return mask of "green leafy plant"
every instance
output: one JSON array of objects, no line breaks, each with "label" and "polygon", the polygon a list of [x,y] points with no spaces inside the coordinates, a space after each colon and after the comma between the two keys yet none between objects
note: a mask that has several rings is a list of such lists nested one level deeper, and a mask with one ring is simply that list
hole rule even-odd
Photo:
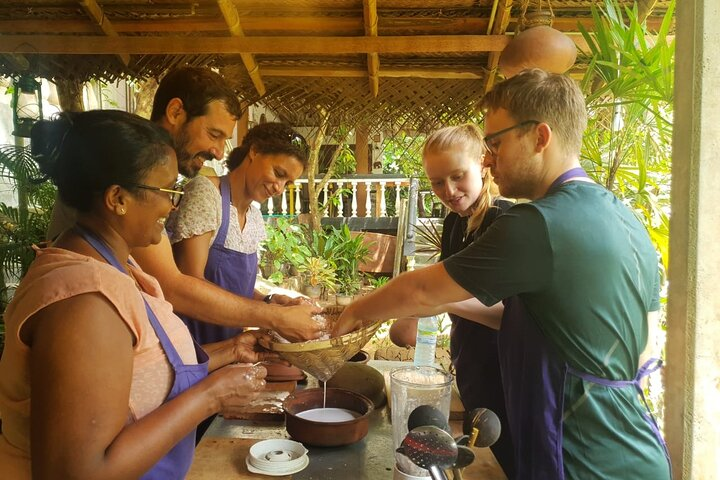
[{"label": "green leafy plant", "polygon": [[32,246],[44,242],[55,198],[55,187],[49,182],[38,183],[37,180],[41,175],[28,147],[17,145],[2,145],[0,149],[0,176],[10,181],[14,186],[17,196],[17,206],[0,203],[0,287],[2,291],[2,312],[10,298],[10,292],[26,272],[35,257]]},{"label": "green leafy plant", "polygon": [[376,278],[369,275],[368,280],[368,284],[375,289],[380,288],[389,282],[390,278],[386,276],[381,276]]},{"label": "green leafy plant", "polygon": [[589,114],[589,125],[584,136],[582,156],[583,164],[591,175],[631,208],[646,226],[662,260],[663,267],[667,267],[669,228],[672,131],[675,43],[670,35],[676,3],[671,1],[658,31],[652,33],[639,18],[638,7],[621,8],[616,0],[605,0],[603,9],[593,8],[593,25],[590,31],[578,26],[589,46],[588,68],[581,84],[586,96]]},{"label": "green leafy plant", "polygon": [[418,221],[414,226],[417,236],[416,249],[416,253],[429,254],[429,260],[433,260],[440,255],[442,244],[442,235],[441,231],[432,220],[426,222]]},{"label": "green leafy plant", "polygon": [[336,278],[333,266],[325,259],[316,257],[304,257],[301,261],[297,268],[304,283],[309,286],[313,287],[322,286],[326,291],[335,292]]},{"label": "green leafy plant", "polygon": [[262,243],[261,266],[264,276],[273,283],[278,284],[282,282],[290,267],[298,265],[303,257],[310,256],[310,250],[303,243],[303,231],[301,226],[283,218],[277,218],[274,225],[268,222],[266,225],[267,239]]},{"label": "green leafy plant", "polygon": [[365,241],[362,233],[356,233],[354,236],[347,225],[344,225],[337,229],[333,228],[329,236],[330,242],[333,246],[334,259],[336,267],[337,285],[337,290],[342,293],[353,295],[359,292],[362,282],[361,273],[358,266],[369,258],[369,249]]}]

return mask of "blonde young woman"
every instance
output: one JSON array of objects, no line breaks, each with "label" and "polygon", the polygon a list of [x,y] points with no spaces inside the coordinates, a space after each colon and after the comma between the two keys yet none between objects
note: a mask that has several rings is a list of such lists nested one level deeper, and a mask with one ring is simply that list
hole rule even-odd
[{"label": "blonde young woman", "polygon": [[[496,218],[513,204],[497,197],[497,189],[488,170],[482,166],[485,151],[482,132],[476,125],[466,124],[441,129],[435,132],[427,139],[423,149],[423,165],[434,194],[452,211],[444,218],[440,260],[447,258],[468,246],[488,228]],[[452,320],[451,335],[451,357],[457,373],[457,382],[462,400],[466,410],[480,407],[489,408],[499,415],[502,425],[502,434],[497,443],[492,447],[493,453],[509,478],[513,478],[513,452],[507,422],[497,349],[497,331],[478,322],[478,316],[493,316],[499,319],[502,314],[502,304],[496,305],[491,311],[475,309],[477,300],[472,299],[450,307],[449,312]],[[410,336],[414,342],[417,320],[405,317],[395,322],[391,328],[391,338],[398,343],[406,343],[397,338],[400,331],[407,329],[411,332]]]}]

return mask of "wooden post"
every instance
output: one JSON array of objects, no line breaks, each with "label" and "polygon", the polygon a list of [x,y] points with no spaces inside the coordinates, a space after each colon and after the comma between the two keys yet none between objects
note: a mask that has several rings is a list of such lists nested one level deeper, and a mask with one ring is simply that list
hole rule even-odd
[{"label": "wooden post", "polygon": [[249,110],[250,106],[244,106],[242,116],[237,120],[236,125],[237,130],[236,131],[237,145],[240,145],[242,142],[249,129]]},{"label": "wooden post", "polygon": [[[362,125],[355,128],[355,144],[356,172],[358,174],[368,174],[370,171],[370,163],[368,147],[369,131],[367,126]],[[359,183],[357,191],[357,202],[358,210],[357,215],[362,218],[371,212],[366,212],[366,202],[367,190],[364,183]]]},{"label": "wooden post", "polygon": [[62,111],[66,111],[77,112],[84,111],[83,96],[83,83],[73,80],[57,79],[55,82],[59,104]]}]

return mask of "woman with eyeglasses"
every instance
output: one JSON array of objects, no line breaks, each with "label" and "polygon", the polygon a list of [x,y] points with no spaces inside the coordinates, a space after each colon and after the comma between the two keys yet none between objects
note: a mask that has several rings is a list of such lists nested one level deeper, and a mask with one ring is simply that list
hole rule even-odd
[{"label": "woman with eyeglasses", "polygon": [[[498,197],[497,188],[488,169],[482,167],[485,150],[482,131],[476,125],[466,124],[439,129],[428,137],[424,145],[422,155],[424,169],[434,193],[450,211],[443,221],[440,261],[466,248],[492,224],[496,218],[512,206],[511,202]],[[452,361],[455,368],[460,396],[466,411],[480,407],[492,409],[501,420],[501,437],[491,448],[496,458],[510,479],[514,478],[514,457],[506,415],[498,355],[497,331],[473,319],[481,315],[485,321],[493,317],[501,318],[503,309],[501,303],[489,309],[477,309],[476,299],[451,306],[448,311],[452,322],[450,337],[450,349]],[[401,346],[415,343],[418,319],[407,317],[396,320],[390,328],[391,339]]]},{"label": "woman with eyeglasses", "polygon": [[[183,273],[207,280],[236,294],[272,303],[285,304],[298,301],[282,295],[264,296],[254,288],[259,263],[257,253],[260,244],[266,237],[265,226],[260,210],[251,203],[261,203],[283,191],[286,184],[301,175],[307,163],[308,148],[305,140],[290,127],[281,123],[265,123],[250,129],[239,146],[231,151],[227,160],[228,174],[221,177],[197,176],[185,186],[183,198],[177,210],[171,214],[168,224],[169,236],[176,262]],[[243,330],[204,323],[190,318],[184,318],[196,341],[204,344],[223,340]],[[247,320],[252,326],[252,319]]]},{"label": "woman with eyeglasses", "polygon": [[57,185],[62,200],[79,211],[76,225],[59,236],[51,247],[36,250],[37,257],[19,286],[5,314],[6,344],[0,364],[0,415],[3,419],[0,450],[3,478],[22,479],[89,478],[132,478],[157,479],[184,478],[192,462],[196,425],[211,414],[249,402],[264,385],[265,368],[232,362],[258,362],[273,356],[255,351],[258,336],[247,333],[208,355],[200,349],[164,297],[156,280],[142,271],[129,254],[131,249],[160,242],[165,220],[179,196],[174,187],[179,172],[169,133],[151,122],[122,111],[98,111],[63,113],[51,120],[40,121],[32,129],[32,152],[43,174]]}]

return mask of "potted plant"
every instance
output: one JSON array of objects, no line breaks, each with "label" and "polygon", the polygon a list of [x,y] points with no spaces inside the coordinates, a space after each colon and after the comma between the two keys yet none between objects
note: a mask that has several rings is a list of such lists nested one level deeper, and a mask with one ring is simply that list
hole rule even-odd
[{"label": "potted plant", "polygon": [[317,257],[302,257],[297,267],[298,271],[303,282],[303,293],[312,298],[319,298],[328,292],[335,292],[336,278],[334,268],[327,260]]},{"label": "potted plant", "polygon": [[275,225],[266,224],[267,237],[262,246],[262,255],[260,265],[263,277],[276,284],[282,283],[286,275],[292,275],[303,256],[310,256],[310,251],[302,242],[303,235],[299,225],[295,225],[283,218],[278,218]]},{"label": "potted plant", "polygon": [[369,255],[369,249],[364,240],[362,233],[356,234],[351,233],[347,225],[343,225],[341,228],[333,230],[331,236],[334,246],[334,260],[336,265],[337,285],[337,292],[336,299],[339,305],[345,305],[349,304],[353,296],[359,292],[362,284],[362,278],[359,265],[365,261]]}]

